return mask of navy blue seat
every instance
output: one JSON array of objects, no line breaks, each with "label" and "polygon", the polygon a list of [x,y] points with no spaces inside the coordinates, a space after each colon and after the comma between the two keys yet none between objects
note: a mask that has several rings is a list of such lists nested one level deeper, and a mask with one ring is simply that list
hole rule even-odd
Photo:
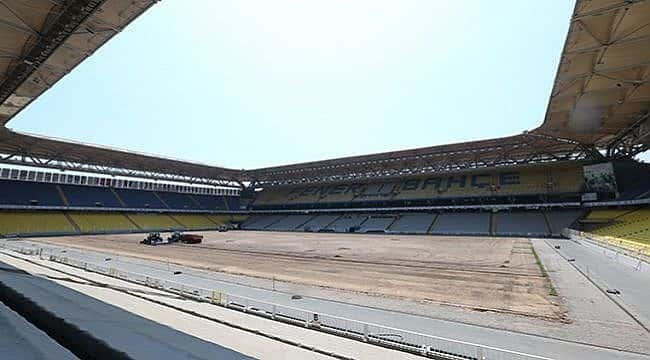
[{"label": "navy blue seat", "polygon": [[73,185],[60,185],[68,201],[70,206],[91,207],[110,207],[118,208],[122,206],[118,200],[109,188],[89,186]]},{"label": "navy blue seat", "polygon": [[223,196],[209,195],[198,195],[194,194],[190,196],[198,201],[203,208],[209,210],[226,210],[226,203]]},{"label": "navy blue seat", "polygon": [[118,195],[122,200],[128,208],[140,208],[163,209],[167,208],[160,200],[153,191],[138,190],[128,189],[115,189]]},{"label": "navy blue seat", "polygon": [[171,209],[178,209],[199,210],[202,208],[186,194],[181,193],[165,192],[156,192],[164,202]]},{"label": "navy blue seat", "polygon": [[232,211],[236,210],[240,210],[240,200],[239,196],[226,196],[225,198],[227,203],[228,209]]},{"label": "navy blue seat", "polygon": [[31,182],[25,181],[0,180],[0,204],[11,205],[29,205],[52,206],[65,206],[62,199],[55,184]]}]

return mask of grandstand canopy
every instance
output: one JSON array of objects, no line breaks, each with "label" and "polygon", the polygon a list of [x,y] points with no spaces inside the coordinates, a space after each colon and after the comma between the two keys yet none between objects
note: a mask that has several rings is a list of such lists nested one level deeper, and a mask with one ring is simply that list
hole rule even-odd
[{"label": "grandstand canopy", "polygon": [[38,0],[34,1],[0,0],[0,158],[2,162],[127,175],[221,184],[250,181],[263,184],[281,184],[404,175],[469,168],[545,162],[601,159],[601,150],[611,157],[633,155],[650,148],[650,131],[647,122],[650,98],[650,0],[577,0],[545,118],[541,126],[524,134],[496,139],[479,141],[249,170],[234,170],[104,147],[13,132],[4,126],[21,110],[156,2],[152,0]]}]

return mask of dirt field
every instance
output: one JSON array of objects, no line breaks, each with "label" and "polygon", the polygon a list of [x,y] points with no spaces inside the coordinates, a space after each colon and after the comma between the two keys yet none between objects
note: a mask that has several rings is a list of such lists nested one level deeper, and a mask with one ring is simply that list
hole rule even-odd
[{"label": "dirt field", "polygon": [[146,246],[138,243],[144,234],[63,237],[39,239],[39,241],[81,248],[105,251],[149,259],[168,261],[204,269],[260,277],[316,286],[335,288],[381,296],[406,298],[475,309],[512,313],[558,320],[563,318],[563,313],[554,296],[549,296],[549,283],[537,265],[529,239],[519,238],[415,236],[401,236],[235,231],[225,233],[201,232],[206,236],[202,245],[187,245]]}]

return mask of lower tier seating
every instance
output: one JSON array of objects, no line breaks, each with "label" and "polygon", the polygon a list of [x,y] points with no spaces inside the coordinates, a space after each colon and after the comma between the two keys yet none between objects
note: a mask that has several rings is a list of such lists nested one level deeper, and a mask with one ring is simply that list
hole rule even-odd
[{"label": "lower tier seating", "polygon": [[486,212],[470,212],[468,213],[443,213],[439,215],[430,233],[435,234],[459,234],[482,235],[490,235],[490,213]]},{"label": "lower tier seating", "polygon": [[142,213],[140,214],[129,214],[127,215],[140,229],[154,231],[152,230],[161,231],[182,230],[184,227],[168,215],[164,214],[154,214]]},{"label": "lower tier seating", "polygon": [[189,215],[183,214],[181,215],[172,215],[173,218],[187,229],[214,229],[218,226],[207,217],[202,215]]},{"label": "lower tier seating", "polygon": [[127,232],[136,231],[139,229],[126,216],[120,213],[86,213],[81,212],[77,213],[70,213],[69,215],[72,220],[78,227],[82,233],[95,233],[118,232]]},{"label": "lower tier seating", "polygon": [[35,235],[40,234],[44,235],[51,234],[76,233],[76,230],[65,215],[61,212],[0,212],[0,234],[7,236],[15,234],[28,235],[33,234]]},{"label": "lower tier seating", "polygon": [[650,244],[650,209],[646,208],[629,211],[624,214],[614,218],[612,222],[593,231],[592,232],[598,235],[620,238],[634,241],[646,244]]}]

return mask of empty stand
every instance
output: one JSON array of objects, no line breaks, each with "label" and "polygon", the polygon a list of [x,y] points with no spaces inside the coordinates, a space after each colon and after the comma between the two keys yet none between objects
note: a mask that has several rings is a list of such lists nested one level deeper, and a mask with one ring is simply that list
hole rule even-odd
[{"label": "empty stand", "polygon": [[573,210],[555,210],[547,211],[546,213],[549,224],[551,230],[551,234],[557,236],[561,234],[563,229],[568,228],[578,220],[582,215],[583,211],[579,209]]},{"label": "empty stand", "polygon": [[170,192],[155,192],[165,204],[171,209],[190,210],[196,210],[201,209],[201,206],[193,200],[187,194]]},{"label": "empty stand", "polygon": [[351,215],[343,215],[322,230],[328,231],[337,232],[352,232],[357,231],[361,224],[368,219],[368,215],[349,214]]},{"label": "empty stand", "polygon": [[12,235],[16,234],[25,235],[42,235],[65,234],[71,234],[77,231],[65,215],[61,212],[41,212],[0,212],[0,234],[7,235]]},{"label": "empty stand", "polygon": [[199,203],[200,207],[207,210],[227,210],[226,202],[223,196],[205,195],[201,195],[193,194],[189,196]]},{"label": "empty stand", "polygon": [[301,226],[300,225],[300,229],[311,232],[318,232],[323,230],[330,224],[340,217],[342,215],[332,214],[328,214],[326,215],[319,215],[310,220]]},{"label": "empty stand", "polygon": [[227,196],[223,197],[225,198],[228,210],[235,211],[241,210],[240,209],[240,198],[237,196]]},{"label": "empty stand", "polygon": [[103,187],[68,185],[59,185],[69,203],[69,206],[88,207],[98,207],[121,208],[122,206],[111,190],[111,189]]},{"label": "empty stand", "polygon": [[159,231],[182,230],[184,227],[177,222],[168,215],[164,214],[153,214],[144,213],[140,214],[126,214],[138,227],[144,230],[151,231]]},{"label": "empty stand", "polygon": [[484,235],[488,235],[490,231],[490,213],[484,212],[469,212],[467,213],[443,213],[439,215],[434,226],[431,230],[431,233],[436,234],[461,234]]},{"label": "empty stand", "polygon": [[510,212],[506,211],[497,213],[497,223],[496,234],[503,235],[541,236],[548,236],[550,233],[542,211],[514,211]]},{"label": "empty stand", "polygon": [[388,230],[389,233],[418,234],[426,234],[434,221],[437,215],[428,213],[408,213],[406,214],[401,214]]},{"label": "empty stand", "polygon": [[373,232],[378,233],[383,233],[387,231],[387,230],[396,219],[398,217],[395,215],[373,215],[361,224],[358,232],[365,233],[369,233]]},{"label": "empty stand", "polygon": [[166,209],[166,207],[155,194],[153,191],[138,190],[126,189],[114,189],[120,198],[121,198],[127,208],[141,208],[162,209]]},{"label": "empty stand", "polygon": [[216,224],[205,216],[196,214],[197,215],[179,214],[174,214],[176,215],[171,215],[176,221],[182,225],[187,229],[195,230],[212,229],[216,229]]},{"label": "empty stand", "polygon": [[269,215],[265,216],[253,216],[241,225],[243,229],[252,230],[263,230],[285,217],[288,215]]},{"label": "empty stand", "polygon": [[64,206],[64,203],[55,184],[42,183],[18,181],[4,180],[0,180],[0,204],[6,205],[43,206]]},{"label": "empty stand", "polygon": [[646,208],[643,208],[628,212],[615,218],[612,224],[604,226],[593,231],[593,233],[600,235],[632,240],[646,244],[650,244],[650,209]]},{"label": "empty stand", "polygon": [[68,214],[70,218],[78,227],[81,232],[86,233],[90,233],[131,232],[139,230],[125,215],[118,213],[98,213],[80,212],[78,213],[70,213]]},{"label": "empty stand", "polygon": [[304,224],[313,218],[314,218],[314,215],[290,215],[272,224],[266,228],[267,230],[286,231],[292,231]]}]

